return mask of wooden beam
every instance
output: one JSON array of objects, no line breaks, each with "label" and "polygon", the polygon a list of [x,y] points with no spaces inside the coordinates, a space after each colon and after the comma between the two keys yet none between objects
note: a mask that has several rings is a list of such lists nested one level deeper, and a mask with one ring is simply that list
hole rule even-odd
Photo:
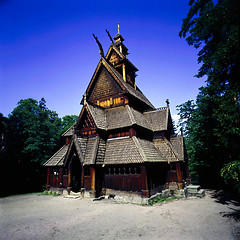
[{"label": "wooden beam", "polygon": [[183,182],[181,168],[180,163],[176,163],[177,178],[178,184],[180,189],[184,188],[183,187]]},{"label": "wooden beam", "polygon": [[68,174],[68,187],[71,187],[71,169],[69,167]]},{"label": "wooden beam", "polygon": [[91,185],[91,190],[94,191],[95,189],[95,168],[94,167],[90,167],[90,171]]},{"label": "wooden beam", "polygon": [[63,180],[62,182],[63,178],[63,168],[61,167],[59,171],[59,176],[58,181],[59,179],[58,184],[59,185],[57,186],[62,187],[62,184]]},{"label": "wooden beam", "polygon": [[148,181],[147,178],[147,171],[146,166],[142,165],[141,168],[141,173],[142,187],[142,191],[143,197],[149,197]]},{"label": "wooden beam", "polygon": [[48,168],[47,171],[47,188],[50,182],[50,168]]},{"label": "wooden beam", "polygon": [[125,83],[126,81],[126,73],[125,64],[122,65],[123,75],[123,79]]}]

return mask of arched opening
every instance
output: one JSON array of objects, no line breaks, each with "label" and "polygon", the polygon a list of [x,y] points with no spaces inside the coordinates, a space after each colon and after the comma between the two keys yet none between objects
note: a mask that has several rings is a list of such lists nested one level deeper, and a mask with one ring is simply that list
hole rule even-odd
[{"label": "arched opening", "polygon": [[81,180],[82,170],[81,163],[77,156],[78,155],[74,155],[73,160],[72,158],[71,171],[71,183],[72,191],[75,192],[79,192],[82,186],[81,185]]}]

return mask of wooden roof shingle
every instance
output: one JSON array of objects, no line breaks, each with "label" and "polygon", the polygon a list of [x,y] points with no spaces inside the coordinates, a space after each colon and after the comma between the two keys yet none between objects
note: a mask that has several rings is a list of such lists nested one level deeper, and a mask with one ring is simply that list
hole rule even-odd
[{"label": "wooden roof shingle", "polygon": [[162,109],[151,110],[153,111],[148,111],[144,112],[144,115],[147,121],[151,127],[151,128],[154,132],[157,131],[162,131],[167,130],[168,126],[168,122],[169,110],[166,108],[160,108]]},{"label": "wooden roof shingle", "polygon": [[184,149],[184,140],[183,136],[179,136],[177,137],[171,137],[170,140],[171,143],[176,150],[178,154],[179,158],[179,160],[183,161],[185,160],[184,151],[185,147]]},{"label": "wooden roof shingle", "polygon": [[63,164],[63,162],[65,158],[69,145],[65,145],[59,149],[50,159],[43,164],[45,166],[62,166]]},{"label": "wooden roof shingle", "polygon": [[95,164],[95,162],[97,154],[98,146],[99,142],[99,138],[97,135],[96,137],[90,138],[88,138],[88,141],[86,147],[86,151],[84,160],[84,164],[87,165]]},{"label": "wooden roof shingle", "polygon": [[104,164],[120,164],[139,163],[143,163],[144,161],[135,143],[132,138],[128,137],[121,137],[123,138],[108,139],[106,143],[106,149],[104,161]]},{"label": "wooden roof shingle", "polygon": [[177,151],[171,143],[166,138],[164,139],[156,139],[155,138],[154,143],[156,147],[167,160],[169,164],[171,162],[176,162],[181,160]]}]

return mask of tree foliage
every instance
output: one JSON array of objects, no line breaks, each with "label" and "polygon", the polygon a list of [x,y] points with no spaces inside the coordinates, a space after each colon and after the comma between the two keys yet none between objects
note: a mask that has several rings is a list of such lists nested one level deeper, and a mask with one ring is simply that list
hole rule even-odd
[{"label": "tree foliage", "polygon": [[63,117],[61,121],[61,127],[60,134],[62,134],[66,131],[77,121],[78,117],[77,115],[67,115]]},{"label": "tree foliage", "polygon": [[232,161],[224,166],[221,171],[221,175],[224,179],[226,183],[231,183],[234,188],[238,191],[238,194],[240,194],[240,161]]},{"label": "tree foliage", "polygon": [[[188,15],[183,21],[180,37],[185,37],[188,44],[200,49],[198,55],[198,61],[201,65],[197,77],[207,76],[206,86],[201,88],[197,97],[196,102],[190,101],[178,106],[180,117],[180,124],[183,125],[187,139],[187,147],[190,159],[190,169],[194,180],[206,185],[211,183],[215,186],[220,183],[220,172],[223,167],[230,162],[240,160],[240,154],[240,83],[239,79],[240,75],[240,56],[239,52],[240,41],[239,6],[239,1],[235,0],[220,0],[215,3],[210,0],[189,0],[190,9]],[[222,176],[227,172],[222,170]]]},{"label": "tree foliage", "polygon": [[42,186],[45,182],[45,170],[42,165],[45,161],[49,159],[54,152],[61,146],[60,137],[63,130],[76,121],[76,116],[66,116],[61,119],[56,112],[48,109],[44,97],[39,102],[31,98],[19,100],[17,107],[9,115],[7,119],[0,115],[0,131],[4,133],[4,147],[2,147],[0,158],[1,163],[4,168],[5,176],[3,178],[7,180],[4,192],[6,194],[22,192],[38,191],[42,190]]}]

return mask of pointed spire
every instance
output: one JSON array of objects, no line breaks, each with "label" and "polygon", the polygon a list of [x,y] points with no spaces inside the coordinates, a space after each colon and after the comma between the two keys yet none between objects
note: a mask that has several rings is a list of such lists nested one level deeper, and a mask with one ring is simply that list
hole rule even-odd
[{"label": "pointed spire", "polygon": [[120,26],[118,21],[118,32],[114,38],[115,42],[115,43],[119,41],[119,42],[123,42],[124,40],[125,39],[121,36],[120,31]]}]

